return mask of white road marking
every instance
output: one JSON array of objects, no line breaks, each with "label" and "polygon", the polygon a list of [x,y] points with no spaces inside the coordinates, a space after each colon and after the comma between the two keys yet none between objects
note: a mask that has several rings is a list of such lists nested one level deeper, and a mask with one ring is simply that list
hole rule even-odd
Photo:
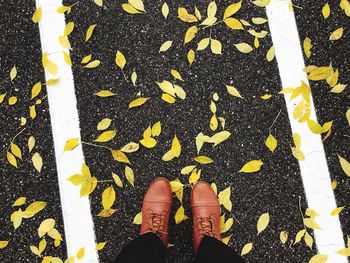
[{"label": "white road marking", "polygon": [[[48,52],[48,57],[57,64],[59,73],[60,80],[57,85],[47,87],[50,114],[55,151],[62,210],[64,223],[65,237],[65,242],[67,246],[67,251],[69,256],[74,256],[81,247],[85,247],[85,257],[79,262],[85,262],[94,263],[99,262],[97,253],[95,250],[95,236],[93,222],[90,210],[90,203],[88,197],[80,198],[79,187],[75,186],[66,179],[75,173],[81,173],[81,167],[84,160],[82,149],[80,145],[72,151],[63,153],[64,145],[67,140],[71,138],[80,138],[79,118],[76,104],[77,104],[75,93],[72,69],[64,61],[62,51],[64,50],[60,45],[58,39],[62,35],[66,24],[64,15],[56,12],[57,8],[62,5],[62,1],[58,0],[53,1],[41,0],[36,0],[36,7],[42,6],[42,18],[39,24],[41,43],[43,52]],[[54,77],[46,71],[45,74],[47,80]]]},{"label": "white road marking", "polygon": [[[331,211],[337,206],[331,185],[331,181],[321,137],[311,132],[306,123],[300,123],[293,118],[292,114],[295,104],[299,101],[289,101],[289,95],[285,97],[289,117],[293,133],[299,133],[301,137],[301,148],[305,156],[305,160],[299,162],[304,187],[309,208],[313,209],[321,215],[316,218],[316,220],[323,230],[314,230],[315,240],[319,253],[328,255],[330,259],[326,262],[347,262],[347,258],[334,253],[344,247],[344,240],[340,222],[338,216],[330,216]],[[266,8],[268,19],[281,79],[283,87],[295,87],[300,86],[302,80],[308,83],[307,77],[303,70],[305,66],[294,13],[288,10],[288,1],[273,0]],[[310,118],[316,120],[316,115],[313,101],[311,101],[311,114]]]}]

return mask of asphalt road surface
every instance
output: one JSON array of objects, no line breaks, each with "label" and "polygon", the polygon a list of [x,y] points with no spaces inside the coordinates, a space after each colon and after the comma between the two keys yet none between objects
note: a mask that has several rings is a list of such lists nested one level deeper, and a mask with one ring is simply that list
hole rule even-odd
[{"label": "asphalt road surface", "polygon": [[[254,247],[243,258],[248,262],[307,262],[318,252],[315,242],[309,248],[304,241],[294,243],[297,232],[304,229],[303,217],[308,206],[298,161],[292,154],[293,138],[284,95],[278,94],[282,88],[277,60],[267,61],[266,54],[273,45],[268,22],[253,23],[252,18],[267,18],[265,8],[259,7],[249,1],[243,1],[240,10],[232,17],[249,22],[252,26],[244,25],[245,30],[233,30],[221,22],[207,27],[185,22],[178,18],[177,9],[184,6],[193,15],[195,5],[204,21],[210,1],[186,1],[168,2],[169,14],[166,19],[161,11],[164,1],[144,1],[145,12],[130,14],[120,7],[125,2],[105,0],[102,7],[91,1],[63,1],[66,6],[75,4],[69,14],[65,13],[66,22],[74,22],[74,30],[69,35],[71,60],[80,126],[81,138],[85,162],[98,181],[96,189],[89,196],[97,243],[105,240],[106,246],[98,252],[100,262],[108,262],[129,242],[139,234],[139,225],[133,223],[135,215],[140,212],[143,194],[154,179],[161,176],[171,181],[177,178],[185,185],[182,202],[188,219],[176,225],[174,217],[181,203],[174,195],[170,229],[170,244],[168,262],[188,262],[193,261],[189,199],[191,187],[188,176],[179,173],[184,166],[192,165],[201,170],[200,180],[215,183],[219,192],[229,187],[231,191],[232,210],[221,207],[226,219],[232,218],[234,223],[222,236],[230,237],[228,245],[240,253],[245,244],[252,242]],[[2,146],[0,157],[0,241],[9,241],[8,245],[0,250],[0,262],[41,262],[44,255],[67,259],[67,253],[61,204],[59,187],[49,109],[45,84],[37,97],[31,100],[32,86],[38,82],[45,83],[39,27],[31,18],[36,8],[34,1],[7,2],[0,0],[0,28],[2,33],[0,49],[0,95],[7,93],[0,105],[1,120],[0,139]],[[339,83],[350,84],[350,35],[349,31],[350,19],[339,6],[338,1],[330,3],[331,13],[326,20],[321,13],[324,2],[292,1],[302,46],[305,38],[309,37],[313,44],[311,58],[304,56],[305,65],[330,66],[339,70]],[[340,93],[332,93],[326,81],[309,81],[319,124],[333,120],[332,133],[323,143],[337,206],[345,206],[339,215],[345,245],[350,231],[350,180],[339,164],[338,155],[350,161],[350,134],[346,111],[350,108],[349,87]],[[161,121],[161,134],[156,137],[157,145],[151,149],[141,145],[136,152],[126,154],[131,164],[115,161],[107,148],[119,149],[130,142],[140,142],[146,128]],[[62,236],[62,243],[56,248],[52,238],[46,237],[47,244],[41,258],[30,249],[31,244],[37,246],[41,240],[37,232],[40,223],[48,217],[56,220],[55,228]],[[23,210],[34,201],[46,201],[46,207],[32,217],[23,219],[22,224],[15,230],[10,215],[19,208]],[[186,94],[186,99],[176,98],[175,103],[168,103],[161,98],[162,92],[157,83],[166,80],[182,87]],[[195,138],[201,132],[209,136],[224,130],[231,132],[230,137],[215,147],[205,142],[198,155]],[[117,194],[113,208],[117,211],[108,217],[100,217],[102,192],[111,185]],[[93,142],[103,131],[97,129],[98,124],[104,117],[113,120],[107,130],[117,130],[117,136],[106,143]],[[198,41],[205,38],[219,40],[222,45],[221,55],[215,54],[208,48],[197,52]],[[181,156],[165,163],[162,157],[170,148],[175,134],[181,143]],[[10,164],[7,155],[12,141],[21,149],[22,157],[16,157],[18,169]],[[238,172],[250,160],[262,160],[264,164],[259,171],[252,173]],[[257,236],[257,223],[260,216],[268,212],[270,219],[267,228]],[[193,40],[184,45],[185,30],[194,25],[198,25],[198,32]],[[86,68],[80,61],[89,54],[101,62],[98,67]],[[222,19],[225,9],[232,1],[216,1],[218,22]],[[277,148],[272,152],[264,144],[270,132],[278,140]],[[216,105],[216,116],[223,118],[218,120],[218,127],[214,132],[210,124],[213,113],[210,106],[213,101]],[[340,26],[346,29],[338,41],[328,41],[329,35]],[[248,33],[249,29],[268,32],[259,39],[259,47],[254,47],[254,36]],[[118,49],[125,57],[126,63],[122,70],[116,65],[115,58]],[[255,49],[247,54],[239,51],[233,44],[247,43]],[[214,162],[210,164],[198,164],[192,159],[199,155],[210,157]],[[34,166],[32,159],[36,152],[41,156],[43,163],[40,173]],[[132,168],[134,175],[134,188],[124,175],[126,165]],[[151,98],[142,105],[132,108],[127,107],[137,97]],[[230,95],[225,85],[234,86],[243,98]],[[118,174],[123,182],[122,189],[113,182],[112,173]],[[187,56],[190,49],[196,51],[195,59],[190,67]],[[26,197],[26,203],[18,207],[12,206],[18,197]],[[95,94],[102,90],[110,90],[115,96],[103,97]],[[167,51],[159,52],[163,43],[172,40],[172,45]],[[27,145],[30,136],[34,136],[36,143],[30,152]],[[90,39],[85,42],[86,30],[96,24]],[[170,73],[174,69],[180,73],[183,81],[175,78]],[[282,230],[289,233],[284,245],[280,237]],[[36,118],[31,117],[29,107],[36,105]],[[17,74],[12,81],[9,72],[16,65]],[[17,103],[9,105],[10,96],[17,96]],[[131,78],[133,71],[137,74],[136,84]],[[314,240],[313,228],[307,229]],[[271,93],[271,98],[260,98]]]}]

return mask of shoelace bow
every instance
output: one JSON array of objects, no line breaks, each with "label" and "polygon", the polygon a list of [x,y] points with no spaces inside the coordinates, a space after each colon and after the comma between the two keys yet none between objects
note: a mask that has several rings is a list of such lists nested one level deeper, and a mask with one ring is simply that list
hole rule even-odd
[{"label": "shoelace bow", "polygon": [[151,210],[150,212],[150,217],[147,223],[149,226],[150,230],[159,236],[163,240],[168,233],[165,230],[165,226],[164,224],[166,212],[164,212],[160,214],[154,213]]},{"label": "shoelace bow", "polygon": [[201,236],[201,238],[205,235],[207,235],[211,237],[215,237],[215,234],[216,230],[214,226],[215,225],[215,221],[214,217],[210,216],[208,217],[198,217],[198,222],[197,220],[198,228],[199,232]]}]

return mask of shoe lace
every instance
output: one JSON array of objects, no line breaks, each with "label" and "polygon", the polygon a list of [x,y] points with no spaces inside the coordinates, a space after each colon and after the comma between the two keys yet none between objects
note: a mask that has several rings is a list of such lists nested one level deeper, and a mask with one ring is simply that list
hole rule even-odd
[{"label": "shoe lace", "polygon": [[156,234],[163,240],[168,233],[165,231],[166,227],[164,224],[165,219],[166,215],[166,211],[165,211],[162,213],[154,213],[154,212],[150,210],[150,216],[148,221],[147,221],[150,231]]},{"label": "shoe lace", "polygon": [[197,223],[200,236],[202,238],[206,235],[211,237],[215,237],[215,231],[216,233],[215,224],[215,218],[211,216],[207,217],[198,217]]}]

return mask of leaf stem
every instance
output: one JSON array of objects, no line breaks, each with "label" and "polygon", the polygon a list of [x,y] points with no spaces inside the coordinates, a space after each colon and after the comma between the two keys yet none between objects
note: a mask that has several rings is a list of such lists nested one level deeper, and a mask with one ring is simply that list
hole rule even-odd
[{"label": "leaf stem", "polygon": [[128,80],[125,74],[123,69],[121,70],[125,80],[128,82]]},{"label": "leaf stem", "polygon": [[273,122],[269,129],[270,132],[273,126],[276,122],[278,118],[281,113],[282,109],[280,109],[279,113],[278,113]]},{"label": "leaf stem", "polygon": [[101,148],[107,149],[111,151],[112,151],[112,149],[108,147],[104,146],[91,143],[87,142],[81,141],[82,144],[86,144],[87,145],[96,147]]},{"label": "leaf stem", "polygon": [[7,149],[7,152],[9,150],[10,146],[19,135],[25,130],[27,129],[25,128],[24,128],[14,136],[10,141],[10,143]]}]

